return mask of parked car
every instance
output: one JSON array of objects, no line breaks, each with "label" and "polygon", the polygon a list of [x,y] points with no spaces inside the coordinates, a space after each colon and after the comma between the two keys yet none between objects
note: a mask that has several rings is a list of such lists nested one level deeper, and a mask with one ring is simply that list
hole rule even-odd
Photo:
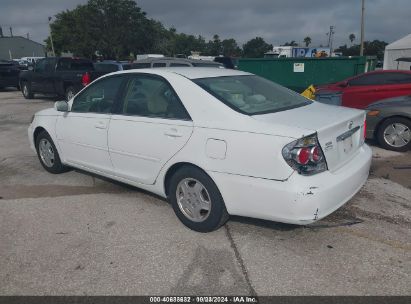
[{"label": "parked car", "polygon": [[204,60],[189,59],[169,57],[164,57],[162,58],[150,58],[142,60],[135,61],[132,65],[132,69],[147,68],[152,68],[173,67],[203,67],[224,68],[224,65],[220,63],[212,61]]},{"label": "parked car", "polygon": [[249,73],[227,69],[183,68],[132,70],[108,74],[96,80],[67,102],[57,102],[54,108],[41,111],[35,114],[28,130],[31,147],[36,151],[43,167],[50,173],[63,173],[70,167],[75,167],[142,188],[168,199],[179,219],[189,228],[203,232],[214,230],[224,224],[230,215],[245,216],[303,225],[311,223],[328,215],[346,203],[361,187],[367,179],[371,160],[371,150],[364,142],[366,112],[354,109],[333,107],[309,100],[273,82]]},{"label": "parked car", "polygon": [[160,58],[151,58],[140,60],[136,62],[119,61],[115,61],[109,60],[94,63],[94,71],[89,73],[88,77],[90,82],[108,73],[119,71],[134,69],[150,68],[169,67],[185,66],[190,67],[196,66],[199,67],[212,67],[225,68],[222,64],[208,61],[198,60],[191,60],[182,58],[166,57],[162,57]]},{"label": "parked car", "polygon": [[27,70],[29,66],[29,62],[27,60],[21,59],[13,59],[13,61],[17,62],[19,65],[20,70]]},{"label": "parked car", "polygon": [[380,70],[366,73],[332,84],[318,86],[316,89],[316,100],[325,103],[344,106],[353,108],[364,109],[370,104],[376,101],[387,98],[411,94],[411,71],[389,70]]},{"label": "parked car", "polygon": [[19,83],[18,79],[19,79],[20,68],[18,62],[12,61],[0,60],[0,89],[1,89],[5,87],[14,87],[19,88]]},{"label": "parked car", "polygon": [[370,139],[376,139],[380,145],[386,149],[397,151],[406,151],[411,149],[411,95],[382,100],[374,103],[367,107],[367,132],[366,137]]},{"label": "parked car", "polygon": [[126,61],[118,61],[107,60],[103,61],[94,63],[94,68],[95,72],[100,73],[109,73],[117,71],[128,70],[132,68],[132,63],[130,63]]},{"label": "parked car", "polygon": [[25,98],[28,99],[34,98],[34,94],[39,93],[63,96],[68,100],[72,98],[75,94],[91,81],[88,73],[95,69],[91,60],[79,58],[55,57],[48,57],[37,61],[33,70],[30,70],[21,72],[19,81],[22,92]]}]

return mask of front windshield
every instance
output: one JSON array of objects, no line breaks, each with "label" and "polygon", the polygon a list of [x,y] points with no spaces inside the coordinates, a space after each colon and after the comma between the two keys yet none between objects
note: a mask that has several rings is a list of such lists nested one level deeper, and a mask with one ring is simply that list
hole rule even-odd
[{"label": "front windshield", "polygon": [[242,113],[250,115],[262,114],[276,112],[311,104],[311,101],[293,91],[263,78],[253,75],[246,75],[244,76],[228,76],[208,78],[194,79],[194,82],[220,100],[235,110]]}]

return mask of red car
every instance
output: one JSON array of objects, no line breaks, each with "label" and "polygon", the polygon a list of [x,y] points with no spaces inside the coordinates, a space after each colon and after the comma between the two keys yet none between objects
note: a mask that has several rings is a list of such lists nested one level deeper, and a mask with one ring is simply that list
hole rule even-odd
[{"label": "red car", "polygon": [[339,105],[354,108],[363,109],[373,102],[383,99],[411,94],[411,71],[397,70],[379,70],[358,75],[336,83],[318,86],[315,93],[317,102],[318,101],[325,103]]}]

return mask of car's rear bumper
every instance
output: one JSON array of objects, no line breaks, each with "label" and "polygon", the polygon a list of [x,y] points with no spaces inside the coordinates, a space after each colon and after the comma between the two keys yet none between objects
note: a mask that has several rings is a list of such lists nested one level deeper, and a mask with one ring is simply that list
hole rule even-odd
[{"label": "car's rear bumper", "polygon": [[276,181],[258,178],[212,172],[208,172],[217,184],[226,204],[228,214],[251,217],[301,225],[311,223],[328,215],[343,205],[357,193],[366,181],[368,176],[371,162],[371,150],[367,145],[363,145],[351,161],[338,170],[332,173],[328,171],[311,176],[302,176],[295,172],[285,181]]},{"label": "car's rear bumper", "polygon": [[368,116],[367,114],[366,121],[367,125],[366,132],[366,138],[369,139],[373,139],[375,135],[375,131],[378,124],[381,120],[383,118],[381,118],[377,116]]}]

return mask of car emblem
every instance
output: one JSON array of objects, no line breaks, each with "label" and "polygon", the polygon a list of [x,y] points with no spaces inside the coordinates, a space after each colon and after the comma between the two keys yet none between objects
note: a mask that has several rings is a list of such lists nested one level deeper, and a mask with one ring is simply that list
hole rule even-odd
[{"label": "car emblem", "polygon": [[348,125],[348,129],[351,129],[353,125],[353,121],[350,121]]}]

